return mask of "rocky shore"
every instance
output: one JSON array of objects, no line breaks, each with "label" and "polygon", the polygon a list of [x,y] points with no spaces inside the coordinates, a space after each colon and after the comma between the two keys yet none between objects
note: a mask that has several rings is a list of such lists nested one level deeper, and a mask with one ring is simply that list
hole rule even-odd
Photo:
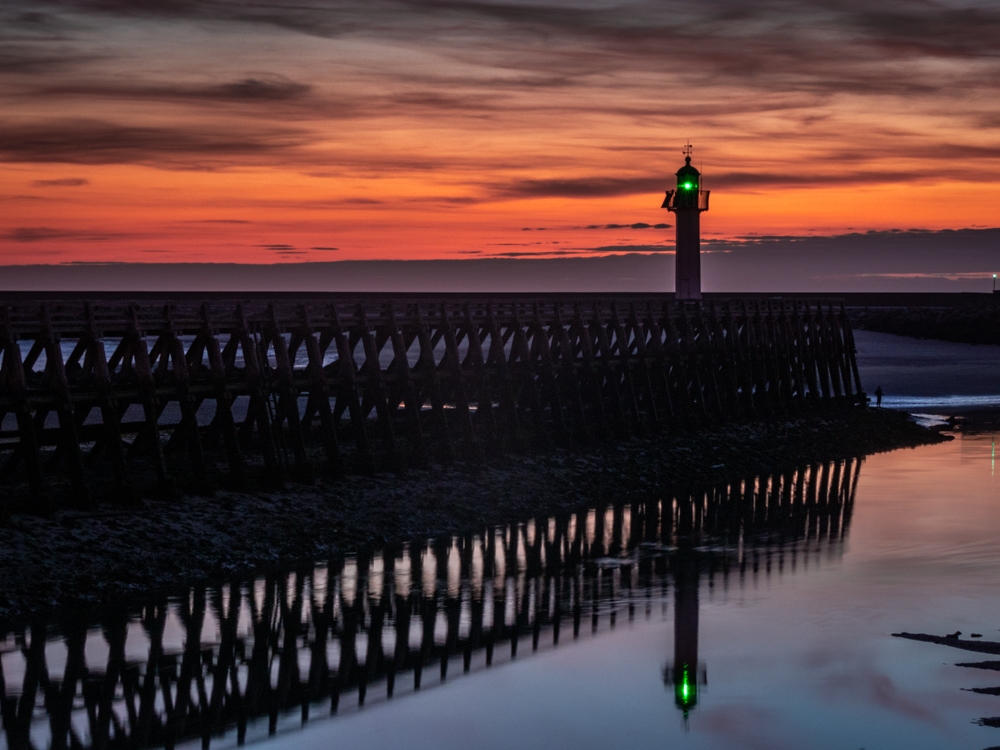
[{"label": "rocky shore", "polygon": [[942,441],[947,437],[915,425],[907,415],[886,410],[834,412],[828,416],[718,425],[685,435],[654,435],[571,450],[556,449],[540,454],[499,456],[481,468],[462,463],[313,485],[289,484],[279,491],[252,493],[221,491],[210,497],[185,497],[178,501],[154,501],[140,509],[58,510],[44,517],[18,514],[0,518],[0,626],[67,609],[136,601],[155,592],[176,592],[191,584],[248,576],[266,570],[312,562],[341,552],[481,529],[486,526],[656,494],[665,494],[808,464]]}]

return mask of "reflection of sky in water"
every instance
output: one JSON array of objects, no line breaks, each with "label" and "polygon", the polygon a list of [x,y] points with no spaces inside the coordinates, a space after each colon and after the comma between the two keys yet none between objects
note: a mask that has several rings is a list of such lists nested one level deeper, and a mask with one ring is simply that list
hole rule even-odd
[{"label": "reflection of sky in water", "polygon": [[[539,519],[474,537],[462,549],[454,539],[364,561],[351,557],[341,564],[208,590],[209,605],[193,650],[184,646],[194,592],[145,613],[164,617],[160,673],[151,683],[148,659],[158,637],[133,620],[120,632],[130,691],[152,685],[157,715],[165,711],[161,679],[166,669],[175,701],[186,670],[202,679],[206,697],[214,693],[214,671],[234,654],[223,646],[230,624],[241,641],[233,676],[246,700],[254,678],[281,694],[286,667],[296,663],[290,696],[310,685],[313,657],[348,677],[333,720],[329,693],[310,701],[308,724],[294,700],[273,713],[276,736],[268,740],[268,702],[248,720],[247,742],[267,748],[555,748],[836,748],[979,749],[1000,744],[1000,730],[974,726],[973,719],[1000,715],[1000,698],[961,691],[1000,684],[1000,673],[954,667],[977,655],[890,637],[892,631],[984,633],[984,640],[1000,640],[1000,551],[1000,483],[994,475],[993,436],[978,434],[940,445],[871,456],[861,468],[853,503],[849,496],[855,474],[843,464],[749,482],[672,505],[672,500],[588,512],[560,521]],[[85,747],[96,746],[88,721],[104,712],[96,698],[111,685],[109,708],[123,725],[121,747],[135,747],[121,688],[105,680],[115,627],[83,625],[83,658],[91,672],[67,716]],[[59,723],[43,689],[26,711],[17,708],[31,669],[29,640],[9,636],[0,643],[6,695],[2,748],[29,747],[11,742],[19,721],[39,750]],[[670,676],[693,632],[699,641],[689,660],[708,675],[685,725]],[[41,641],[50,685],[57,685],[74,659],[64,622]],[[400,657],[398,648],[411,655],[427,653],[418,693],[412,663],[396,672],[394,697],[388,700],[385,664]],[[471,673],[463,676],[462,640],[477,632],[498,634],[489,669],[482,644],[471,647]],[[690,547],[673,531],[691,527],[691,509],[701,507],[707,535]],[[548,567],[538,554],[557,561],[578,543],[584,564]],[[220,750],[237,744],[230,722],[224,734],[209,731],[210,747]],[[328,640],[318,638],[315,626],[327,606],[337,621]],[[562,637],[554,646],[553,602],[562,602]],[[513,626],[521,634],[516,659],[502,630]],[[370,668],[366,702],[361,708],[358,675]],[[451,653],[446,681],[438,673],[441,653]],[[575,601],[583,605],[578,638],[574,637]],[[192,682],[189,693],[196,709],[204,700]],[[532,648],[532,622],[540,624],[537,653]],[[188,726],[178,736],[198,737],[197,726]],[[344,667],[353,652],[357,667]],[[204,746],[195,738],[182,746]]]},{"label": "reflection of sky in water", "polygon": [[335,720],[310,723],[304,730],[276,737],[266,747],[277,748],[531,748],[816,748],[980,749],[1000,744],[1000,731],[971,724],[978,717],[1000,715],[1000,698],[961,692],[961,688],[1000,684],[1000,675],[952,666],[977,655],[891,638],[890,632],[981,632],[987,640],[1000,640],[1000,603],[995,595],[1000,579],[1000,481],[991,474],[992,437],[975,435],[946,444],[871,456],[862,468],[846,551],[825,560],[801,562],[796,571],[721,581],[701,586],[700,657],[707,665],[708,683],[686,729],[663,682],[662,668],[672,655],[673,615],[654,607],[650,618],[638,617],[597,638],[586,639]]}]

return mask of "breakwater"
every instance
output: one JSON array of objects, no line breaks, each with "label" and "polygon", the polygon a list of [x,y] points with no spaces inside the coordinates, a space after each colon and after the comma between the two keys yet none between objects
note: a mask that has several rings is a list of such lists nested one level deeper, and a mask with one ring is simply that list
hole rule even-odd
[{"label": "breakwater", "polygon": [[232,485],[310,476],[320,464],[332,475],[383,470],[460,456],[476,462],[489,452],[540,444],[586,442],[607,436],[761,416],[791,414],[864,402],[850,325],[842,305],[788,300],[713,300],[701,303],[676,303],[664,295],[345,295],[197,296],[177,294],[131,299],[115,295],[35,299],[0,294],[0,450],[5,452],[7,482],[23,478],[37,499],[56,486],[67,486],[76,502],[86,504],[95,493],[128,499],[140,482],[170,489],[179,475],[194,488],[211,488],[219,476]]}]

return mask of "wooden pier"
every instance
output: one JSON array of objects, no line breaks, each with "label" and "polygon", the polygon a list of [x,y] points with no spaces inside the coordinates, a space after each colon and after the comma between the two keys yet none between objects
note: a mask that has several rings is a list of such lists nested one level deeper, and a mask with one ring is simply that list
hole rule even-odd
[{"label": "wooden pier", "polygon": [[171,489],[180,477],[192,489],[311,478],[319,468],[332,475],[388,470],[458,457],[474,461],[489,453],[535,445],[582,443],[631,433],[864,404],[851,329],[842,305],[782,299],[739,299],[678,303],[663,295],[200,295],[28,295],[0,292],[0,459],[6,453],[0,479],[27,484],[35,498],[45,498],[61,486],[83,506],[97,496],[131,498],[139,484]]}]

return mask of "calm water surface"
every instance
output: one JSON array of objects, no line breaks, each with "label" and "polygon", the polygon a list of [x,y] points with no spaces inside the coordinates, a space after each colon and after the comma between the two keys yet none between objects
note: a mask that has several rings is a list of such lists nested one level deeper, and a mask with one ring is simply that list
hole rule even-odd
[{"label": "calm water surface", "polygon": [[890,637],[896,631],[976,634],[1000,642],[1000,480],[996,475],[992,435],[964,435],[951,442],[706,489],[697,495],[608,507],[365,556],[324,561],[315,568],[200,590],[138,609],[103,614],[93,622],[39,623],[2,640],[2,747],[222,747],[258,743],[265,748],[609,748],[983,748],[1000,745],[1000,730],[974,724],[979,718],[1000,716],[1000,698],[962,690],[1000,685],[1000,672],[954,666],[995,657]]},{"label": "calm water surface", "polygon": [[892,631],[982,633],[985,639],[1000,640],[1000,548],[1000,481],[995,474],[992,435],[961,438],[949,444],[869,457],[862,466],[844,543],[816,543],[817,554],[801,558],[796,566],[761,565],[759,572],[699,578],[698,650],[708,679],[686,721],[671,685],[664,685],[664,668],[674,657],[676,589],[665,598],[667,614],[657,607],[613,628],[600,622],[600,634],[410,698],[328,722],[318,722],[299,733],[272,741],[271,747],[440,748],[570,747],[699,748],[982,748],[1000,745],[1000,729],[976,726],[973,720],[1000,715],[1000,697],[964,692],[962,688],[1000,686],[1000,673],[960,668],[953,664],[990,658],[946,647],[891,638]]}]

